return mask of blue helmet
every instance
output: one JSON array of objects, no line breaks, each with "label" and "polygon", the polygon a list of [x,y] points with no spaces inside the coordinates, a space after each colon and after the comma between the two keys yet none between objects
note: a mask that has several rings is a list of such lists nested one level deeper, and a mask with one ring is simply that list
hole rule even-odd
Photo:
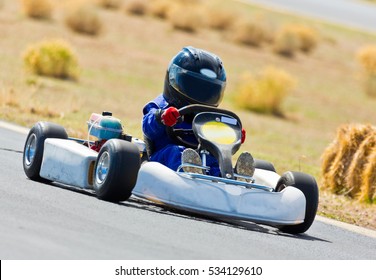
[{"label": "blue helmet", "polygon": [[171,106],[179,108],[192,104],[202,104],[217,107],[222,100],[226,84],[226,73],[221,59],[217,56],[204,50],[191,47],[184,47],[171,61],[168,67],[165,79],[163,96]]}]

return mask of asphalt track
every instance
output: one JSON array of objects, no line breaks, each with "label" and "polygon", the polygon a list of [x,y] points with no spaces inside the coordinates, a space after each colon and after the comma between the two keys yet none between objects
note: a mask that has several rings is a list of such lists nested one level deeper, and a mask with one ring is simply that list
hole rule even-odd
[{"label": "asphalt track", "polygon": [[92,259],[183,260],[213,259],[224,260],[243,260],[247,259],[262,260],[376,260],[376,232],[340,223],[329,223],[321,218],[316,219],[311,228],[304,234],[297,236],[282,233],[271,227],[254,224],[245,225],[237,225],[211,220],[207,218],[169,210],[149,202],[131,198],[129,201],[117,204],[98,200],[93,193],[72,188],[35,182],[26,178],[22,166],[22,151],[26,136],[25,129],[11,126],[0,122],[0,260],[38,259],[47,260],[53,259],[66,260]]},{"label": "asphalt track", "polygon": [[237,0],[241,2],[256,4],[261,6],[279,10],[282,11],[292,12],[304,16],[306,16],[340,25],[367,32],[376,33],[376,5],[360,0]]}]

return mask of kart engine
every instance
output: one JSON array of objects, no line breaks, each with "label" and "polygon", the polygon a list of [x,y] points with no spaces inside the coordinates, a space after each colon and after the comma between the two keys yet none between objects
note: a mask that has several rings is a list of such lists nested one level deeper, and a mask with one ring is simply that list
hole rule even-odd
[{"label": "kart engine", "polygon": [[90,148],[96,151],[99,151],[103,144],[108,140],[114,138],[121,138],[123,130],[121,123],[119,119],[113,117],[111,112],[103,112],[102,114],[92,113],[90,118],[88,122],[87,121],[88,127],[88,131],[89,135],[96,137],[98,139],[94,145],[90,146]]}]

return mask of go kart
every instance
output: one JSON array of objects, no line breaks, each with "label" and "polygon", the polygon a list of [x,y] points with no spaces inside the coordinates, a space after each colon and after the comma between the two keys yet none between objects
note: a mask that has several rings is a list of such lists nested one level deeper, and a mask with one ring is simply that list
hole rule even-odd
[{"label": "go kart", "polygon": [[[178,110],[182,119],[192,119],[192,129],[177,129],[173,127],[166,127],[168,135],[178,144],[196,149],[202,157],[202,166],[184,163],[175,171],[157,162],[147,161],[146,151],[151,149],[149,142],[128,136],[122,133],[120,122],[111,116],[93,114],[88,123],[89,134],[97,137],[98,141],[92,142],[88,140],[69,138],[63,127],[51,123],[39,122],[31,129],[25,143],[23,162],[25,173],[31,179],[41,181],[53,181],[85,189],[93,189],[99,198],[110,201],[123,201],[128,199],[131,195],[173,208],[212,217],[226,221],[242,221],[260,223],[276,227],[284,232],[298,234],[307,231],[314,221],[318,205],[318,189],[315,179],[308,174],[290,171],[279,176],[271,162],[255,159],[255,171],[252,177],[236,174],[232,166],[232,157],[240,149],[242,123],[237,115],[229,111],[201,105],[189,105]],[[211,154],[217,158],[221,173],[221,177],[207,175],[209,168],[206,164],[206,154]],[[203,172],[197,173],[182,171],[186,167],[196,167]],[[185,135],[194,135],[197,141],[187,143]]]},{"label": "go kart", "polygon": [[[232,156],[240,149],[242,124],[238,116],[232,112],[217,108],[200,105],[190,105],[180,109],[179,113],[183,117],[193,118],[192,129],[177,129],[173,127],[166,127],[168,134],[177,144],[196,149],[202,157],[202,166],[183,163],[176,172],[157,162],[144,162],[140,168],[137,182],[132,194],[137,196],[178,209],[206,215],[225,220],[250,221],[274,226],[285,232],[296,234],[305,232],[313,223],[318,208],[318,188],[315,179],[311,176],[305,173],[289,171],[280,176],[276,172],[272,163],[262,160],[255,159],[255,171],[252,177],[236,174],[232,166]],[[206,165],[206,154],[212,154],[218,161],[222,177],[215,177],[206,174],[209,169]],[[205,172],[199,173],[183,172],[183,167],[195,167]],[[184,137],[193,133],[198,142],[188,142],[189,137]]]}]

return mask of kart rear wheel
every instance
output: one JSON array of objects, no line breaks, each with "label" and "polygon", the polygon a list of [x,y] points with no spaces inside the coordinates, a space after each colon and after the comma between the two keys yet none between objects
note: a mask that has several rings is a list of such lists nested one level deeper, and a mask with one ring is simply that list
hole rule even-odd
[{"label": "kart rear wheel", "polygon": [[258,159],[254,159],[254,162],[255,168],[260,169],[266,170],[274,172],[276,172],[276,170],[274,166],[271,162],[264,160]]},{"label": "kart rear wheel", "polygon": [[118,139],[112,139],[107,141],[101,149],[96,162],[94,170],[94,189],[98,198],[106,201],[117,202],[127,200],[131,195],[137,180],[138,172],[140,168],[140,153],[136,145],[126,141]]},{"label": "kart rear wheel", "polygon": [[68,136],[63,126],[48,122],[38,122],[31,128],[25,142],[23,153],[23,166],[26,176],[32,180],[39,181],[45,181],[45,179],[41,178],[39,174],[40,172],[43,157],[44,147],[44,143],[47,138],[52,138],[67,139]]},{"label": "kart rear wheel", "polygon": [[306,199],[305,219],[303,223],[295,225],[289,225],[277,226],[282,231],[288,233],[296,234],[303,233],[309,229],[313,222],[315,218],[318,206],[319,197],[319,193],[317,184],[315,179],[310,175],[304,173],[298,172],[294,172],[290,171],[283,174],[279,180],[276,187],[276,192],[282,191],[285,187],[290,186],[294,187],[302,191]]}]

